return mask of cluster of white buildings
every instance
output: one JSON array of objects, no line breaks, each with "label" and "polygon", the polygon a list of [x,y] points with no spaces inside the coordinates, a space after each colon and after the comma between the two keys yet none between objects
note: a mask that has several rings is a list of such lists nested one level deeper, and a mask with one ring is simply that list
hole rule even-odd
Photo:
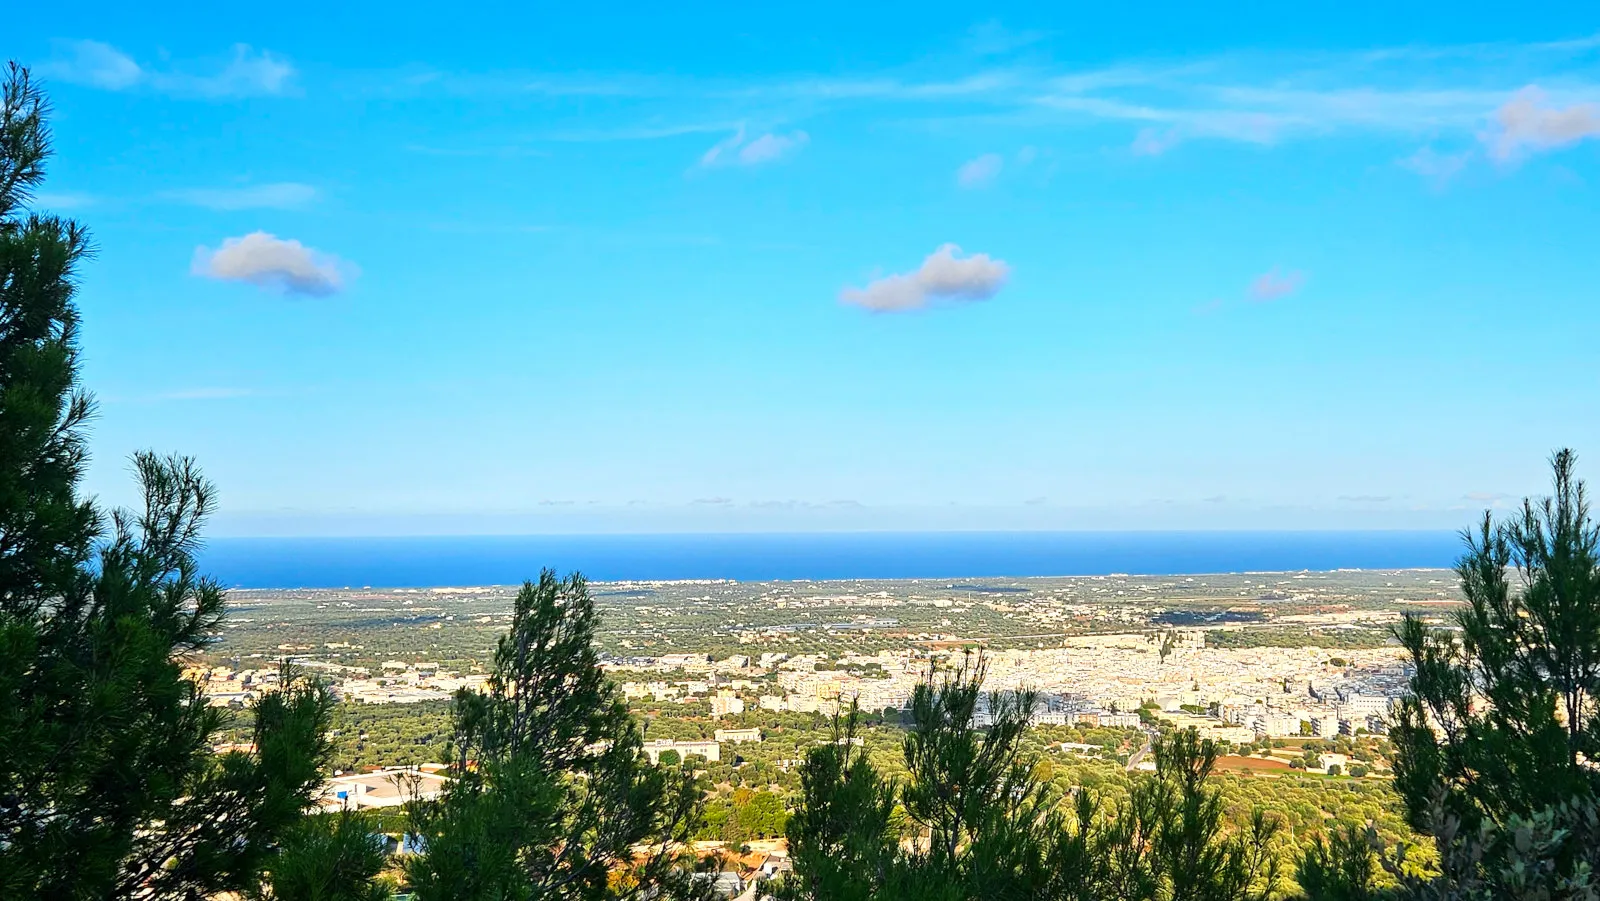
[{"label": "cluster of white buildings", "polygon": [[[1392,704],[1403,692],[1409,673],[1399,648],[1336,650],[1313,647],[1207,648],[1203,631],[1125,633],[1075,637],[1060,648],[988,651],[986,688],[992,691],[1034,689],[1040,697],[1030,719],[1035,724],[1137,727],[1141,706],[1210,723],[1218,736],[1239,740],[1309,734],[1326,738],[1358,731],[1382,732]],[[911,648],[829,659],[815,655],[741,654],[713,662],[704,655],[670,655],[657,659],[639,658],[611,665],[621,673],[629,670],[682,671],[689,679],[623,682],[624,695],[682,702],[705,698],[714,717],[742,712],[752,700],[760,709],[832,715],[855,701],[863,710],[903,709],[933,663],[949,666],[961,653]]]},{"label": "cluster of white buildings", "polygon": [[[462,675],[440,669],[437,664],[384,661],[375,675],[368,667],[348,666],[321,661],[290,658],[291,665],[327,677],[337,697],[368,703],[412,703],[450,698],[461,688],[481,692],[486,681],[484,675]],[[184,674],[201,687],[210,705],[241,707],[278,688],[281,676],[278,667],[236,670],[226,666],[190,668]]]},{"label": "cluster of white buildings", "polygon": [[439,669],[435,663],[410,663],[402,661],[384,661],[380,666],[379,674],[366,678],[345,679],[336,684],[335,688],[340,697],[365,703],[415,703],[423,701],[448,699],[463,688],[473,691],[482,691],[487,678],[482,675],[461,675]]}]

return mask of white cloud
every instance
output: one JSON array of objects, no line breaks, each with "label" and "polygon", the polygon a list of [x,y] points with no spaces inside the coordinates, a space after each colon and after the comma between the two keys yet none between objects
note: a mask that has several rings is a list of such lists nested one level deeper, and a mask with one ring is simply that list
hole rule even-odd
[{"label": "white cloud", "polygon": [[1249,287],[1249,295],[1251,299],[1260,302],[1265,302],[1280,299],[1298,291],[1304,282],[1304,274],[1298,271],[1281,272],[1275,268],[1253,279]]},{"label": "white cloud", "polygon": [[291,294],[326,296],[341,290],[351,273],[351,267],[334,257],[320,253],[294,240],[280,239],[261,230],[240,237],[225,239],[215,251],[205,247],[196,248],[191,270],[196,275],[221,280],[242,281]]},{"label": "white cloud", "polygon": [[218,210],[275,209],[292,209],[304,207],[317,199],[319,192],[312,186],[300,183],[282,182],[233,188],[191,189],[169,191],[162,194],[162,198]]},{"label": "white cloud", "polygon": [[699,165],[705,169],[726,166],[752,166],[774,161],[793,155],[809,141],[809,137],[805,131],[796,131],[788,134],[766,133],[746,142],[746,129],[742,125],[734,135],[715,144],[700,157]]},{"label": "white cloud", "polygon": [[986,187],[994,182],[1004,167],[1003,157],[995,153],[987,153],[968,161],[958,168],[956,175],[956,181],[959,186],[967,189]]},{"label": "white cloud", "polygon": [[975,301],[990,298],[1002,288],[1011,270],[1006,263],[981,253],[960,258],[961,249],[951,242],[941,246],[926,258],[918,269],[909,273],[895,274],[874,280],[863,288],[846,287],[840,294],[841,302],[877,312],[905,312],[923,309],[938,300]]},{"label": "white cloud", "polygon": [[1562,107],[1550,103],[1544,91],[1531,85],[1517,92],[1510,100],[1496,110],[1494,116],[1495,131],[1485,138],[1489,145],[1491,155],[1502,162],[1514,159],[1524,151],[1548,150],[1575,143],[1586,138],[1600,137],[1600,103],[1575,103]]},{"label": "white cloud", "polygon": [[192,67],[155,69],[142,65],[126,53],[104,42],[89,40],[60,42],[56,58],[40,66],[44,74],[65,82],[116,91],[144,88],[173,95],[214,99],[282,94],[290,88],[295,69],[287,61],[267,51],[259,51],[245,44],[234,44],[228,61],[212,71],[199,71]]},{"label": "white cloud", "polygon": [[62,42],[57,58],[41,67],[46,75],[62,81],[110,90],[122,90],[135,86],[145,77],[144,71],[132,58],[106,43],[90,40]]}]

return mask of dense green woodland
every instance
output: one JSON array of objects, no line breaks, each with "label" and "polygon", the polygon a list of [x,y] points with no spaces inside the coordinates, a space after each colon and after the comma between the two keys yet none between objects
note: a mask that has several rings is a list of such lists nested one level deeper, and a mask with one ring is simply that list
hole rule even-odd
[{"label": "dense green woodland", "polygon": [[[1385,745],[1353,744],[1394,777],[1239,776],[1217,770],[1222,748],[1190,731],[1029,729],[1030,693],[989,694],[992,726],[974,726],[988,665],[980,652],[926,676],[906,709],[830,720],[752,713],[734,721],[762,726],[766,742],[730,748],[743,760],[648,762],[645,738],[703,735],[709,723],[669,704],[630,710],[601,669],[595,600],[582,576],[543,571],[516,591],[509,615],[472,624],[498,633],[485,691],[415,708],[339,705],[321,682],[285,667],[281,686],[241,715],[211,707],[184,673],[228,626],[227,596],[194,559],[215,494],[192,459],[141,452],[132,463],[144,499],[140,510],[105,510],[81,488],[94,400],[78,385],[78,278],[94,247],[83,225],[32,208],[51,150],[46,99],[25,68],[10,67],[0,97],[0,899],[384,899],[402,890],[422,899],[494,901],[709,898],[723,857],[696,853],[695,839],[788,838],[793,870],[762,887],[777,900],[1253,901],[1271,899],[1600,899],[1600,706],[1600,537],[1571,451],[1554,455],[1552,495],[1469,532],[1457,576],[1466,605],[1445,630],[1408,616],[1394,633],[1416,670]],[[452,778],[438,798],[412,801],[387,818],[315,813],[314,797],[331,769],[439,758]],[[1097,745],[1102,753],[1075,759],[1055,750],[1063,739]],[[411,852],[390,858],[379,832],[405,832]],[[613,636],[620,647],[652,641],[644,624]],[[1155,773],[1126,770],[1131,755],[1154,761]],[[230,737],[248,750],[212,751]]]}]

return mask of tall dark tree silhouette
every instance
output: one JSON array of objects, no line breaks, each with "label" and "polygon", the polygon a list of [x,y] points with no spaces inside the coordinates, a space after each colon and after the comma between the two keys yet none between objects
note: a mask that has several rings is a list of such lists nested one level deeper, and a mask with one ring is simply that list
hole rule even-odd
[{"label": "tall dark tree silhouette", "polygon": [[894,792],[855,744],[859,711],[852,709],[846,716],[836,719],[832,742],[812,750],[800,766],[801,800],[788,824],[789,851],[795,871],[779,892],[784,899],[829,899],[833,901],[871,901],[879,896],[890,881],[896,846],[892,817],[895,805]]},{"label": "tall dark tree silhouette", "polygon": [[1600,848],[1581,849],[1577,837],[1600,835],[1594,808],[1600,793],[1600,671],[1600,529],[1591,518],[1585,485],[1575,476],[1576,454],[1564,449],[1553,456],[1553,495],[1540,501],[1527,500],[1515,514],[1498,525],[1487,512],[1476,530],[1464,536],[1468,549],[1456,567],[1467,606],[1454,619],[1454,630],[1435,629],[1409,615],[1398,632],[1415,668],[1408,695],[1395,712],[1391,737],[1396,751],[1396,783],[1414,827],[1446,842],[1469,842],[1476,850],[1463,856],[1459,847],[1441,847],[1440,859],[1448,863],[1474,857],[1475,876],[1455,874],[1456,881],[1484,878],[1493,884],[1501,864],[1484,856],[1498,849],[1526,856],[1529,836],[1552,835],[1551,879],[1560,881],[1580,874],[1581,866],[1600,867]]},{"label": "tall dark tree silhouette", "polygon": [[75,222],[27,210],[49,155],[48,104],[26,69],[11,65],[0,98],[0,898],[198,898],[223,890],[252,888],[281,835],[299,820],[317,784],[330,699],[319,686],[294,680],[256,708],[255,752],[214,755],[210,749],[221,718],[182,675],[182,658],[206,646],[224,611],[223,591],[199,573],[194,553],[215,493],[190,460],[141,453],[133,461],[143,492],[143,510],[103,516],[79,486],[86,460],[83,429],[94,407],[78,385],[76,271],[91,250],[87,232]]},{"label": "tall dark tree silhouette", "polygon": [[500,640],[485,693],[459,692],[454,700],[453,780],[439,800],[412,803],[412,829],[427,852],[411,859],[407,872],[420,899],[572,899],[701,897],[710,887],[687,867],[684,853],[700,813],[702,790],[691,775],[676,768],[651,765],[642,754],[642,733],[601,671],[593,643],[595,611],[585,580],[576,574],[563,579],[546,569],[536,583],[525,583],[516,598],[510,631]]},{"label": "tall dark tree silhouette", "polygon": [[1400,635],[1416,668],[1410,695],[1398,710],[1392,736],[1397,750],[1396,782],[1416,826],[1423,828],[1437,795],[1442,795],[1446,810],[1475,826],[1477,818],[1500,821],[1511,815],[1529,815],[1571,798],[1594,797],[1600,788],[1600,773],[1589,762],[1600,758],[1600,542],[1600,529],[1591,519],[1585,485],[1575,477],[1575,454],[1566,449],[1553,456],[1554,493],[1540,502],[1526,501],[1516,515],[1497,526],[1486,513],[1477,531],[1466,536],[1468,550],[1457,566],[1467,606],[1455,619],[1458,632],[1431,629],[1413,615],[1405,620]]}]

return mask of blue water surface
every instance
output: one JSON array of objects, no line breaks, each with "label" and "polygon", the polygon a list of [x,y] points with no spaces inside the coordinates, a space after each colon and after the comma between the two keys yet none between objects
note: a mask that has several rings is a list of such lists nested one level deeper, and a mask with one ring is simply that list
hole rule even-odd
[{"label": "blue water surface", "polygon": [[707,579],[759,580],[949,578],[1097,575],[1116,573],[1158,575],[1258,571],[1430,568],[1451,566],[1462,550],[1459,535],[1445,531],[1208,532],[988,532],[737,534],[567,535],[340,538],[233,538],[212,540],[202,554],[205,570],[227,586],[253,588],[435,587],[516,584],[547,566],[562,572],[577,570],[597,581]]}]

